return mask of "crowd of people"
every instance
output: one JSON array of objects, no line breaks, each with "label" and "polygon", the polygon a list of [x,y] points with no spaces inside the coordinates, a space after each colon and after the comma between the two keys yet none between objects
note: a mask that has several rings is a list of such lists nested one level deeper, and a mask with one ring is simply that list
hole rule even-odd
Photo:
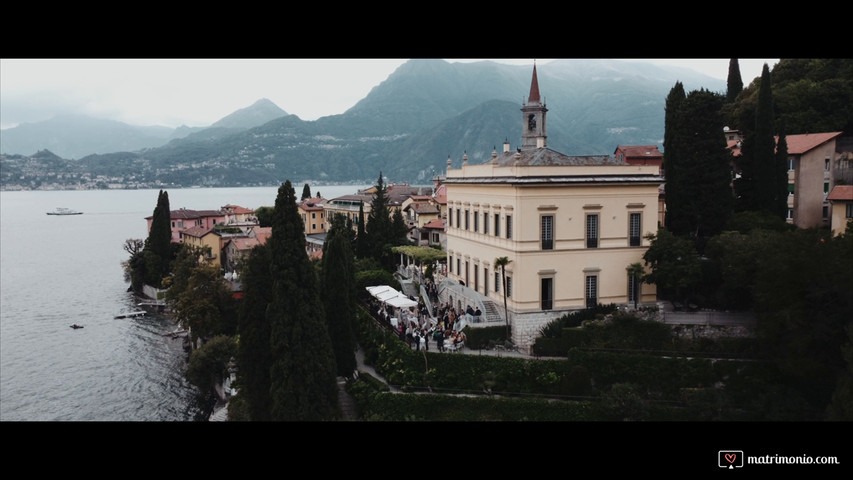
[{"label": "crowd of people", "polygon": [[430,281],[424,284],[427,295],[436,314],[431,315],[429,309],[422,298],[417,298],[418,306],[395,310],[391,307],[374,299],[371,301],[370,310],[375,313],[376,317],[380,322],[393,328],[398,334],[401,340],[411,348],[417,351],[430,351],[430,342],[434,342],[436,350],[440,352],[455,351],[465,345],[467,339],[463,329],[465,325],[460,322],[463,318],[472,321],[476,321],[480,314],[479,309],[475,310],[469,306],[465,311],[458,311],[449,304],[444,302],[439,303],[438,291],[435,284]]}]

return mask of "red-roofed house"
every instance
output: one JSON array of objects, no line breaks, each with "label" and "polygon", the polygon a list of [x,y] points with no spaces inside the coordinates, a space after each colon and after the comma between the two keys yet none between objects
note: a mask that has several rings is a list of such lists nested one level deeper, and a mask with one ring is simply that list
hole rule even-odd
[{"label": "red-roofed house", "polygon": [[840,235],[844,233],[847,227],[848,222],[853,221],[853,185],[835,185],[827,197],[830,204],[830,225],[833,235]]},{"label": "red-roofed house", "polygon": [[238,271],[241,262],[255,246],[265,244],[271,235],[271,227],[254,227],[248,232],[248,236],[232,237],[225,240],[222,250],[222,259],[226,271],[233,272]]},{"label": "red-roofed house", "polygon": [[653,165],[662,170],[663,155],[655,145],[629,146],[619,145],[614,152],[614,157],[631,165]]},{"label": "red-roofed house", "polygon": [[789,186],[788,207],[788,221],[801,228],[812,228],[830,225],[828,196],[833,187],[838,183],[845,171],[850,172],[851,165],[850,152],[838,152],[837,141],[842,132],[826,132],[786,136],[788,155],[788,182]]},{"label": "red-roofed house", "polygon": [[[226,222],[226,216],[223,212],[214,210],[193,210],[182,208],[170,211],[170,224],[172,236],[171,242],[176,243],[181,243],[181,232],[188,228],[196,226],[202,226],[209,230],[215,226]],[[148,232],[150,232],[153,216],[146,217]]]}]

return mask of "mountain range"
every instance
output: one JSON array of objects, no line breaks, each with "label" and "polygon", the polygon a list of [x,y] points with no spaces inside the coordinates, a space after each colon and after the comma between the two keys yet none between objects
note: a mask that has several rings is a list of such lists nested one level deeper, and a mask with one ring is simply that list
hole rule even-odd
[{"label": "mountain range", "polygon": [[[381,171],[389,181],[423,184],[445,171],[449,159],[457,167],[465,153],[473,163],[484,161],[507,140],[514,149],[521,142],[522,108],[530,89],[533,68],[492,62],[452,63],[437,59],[413,59],[402,65],[358,103],[344,113],[306,122],[264,98],[204,128],[136,127],[119,122],[76,116],[22,125],[0,131],[0,150],[3,154],[0,186],[15,184],[30,188],[64,179],[73,189],[99,178],[97,189],[115,185],[130,187],[189,186],[275,186],[286,180],[323,183],[373,183]],[[548,147],[569,155],[611,155],[618,145],[661,145],[664,132],[665,98],[678,80],[686,91],[704,89],[725,93],[726,82],[682,68],[604,59],[555,60],[537,67],[539,90],[548,109]],[[49,159],[50,170],[62,173],[56,179],[30,178],[38,159]]]}]

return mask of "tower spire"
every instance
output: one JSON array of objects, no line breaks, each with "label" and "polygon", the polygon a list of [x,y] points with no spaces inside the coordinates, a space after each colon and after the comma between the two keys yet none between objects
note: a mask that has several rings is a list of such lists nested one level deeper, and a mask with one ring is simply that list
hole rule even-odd
[{"label": "tower spire", "polygon": [[539,104],[540,102],[540,95],[538,81],[536,65],[534,60],[533,72],[528,102],[529,103],[534,104],[532,103]]}]

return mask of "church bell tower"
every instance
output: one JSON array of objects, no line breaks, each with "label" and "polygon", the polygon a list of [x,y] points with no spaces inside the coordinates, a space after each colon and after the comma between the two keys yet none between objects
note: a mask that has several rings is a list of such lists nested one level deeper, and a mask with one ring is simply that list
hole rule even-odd
[{"label": "church bell tower", "polygon": [[521,109],[523,114],[522,129],[522,149],[529,149],[542,148],[546,147],[546,115],[547,109],[543,103],[541,103],[538,82],[536,66],[534,62],[533,72],[529,96],[526,104]]}]

